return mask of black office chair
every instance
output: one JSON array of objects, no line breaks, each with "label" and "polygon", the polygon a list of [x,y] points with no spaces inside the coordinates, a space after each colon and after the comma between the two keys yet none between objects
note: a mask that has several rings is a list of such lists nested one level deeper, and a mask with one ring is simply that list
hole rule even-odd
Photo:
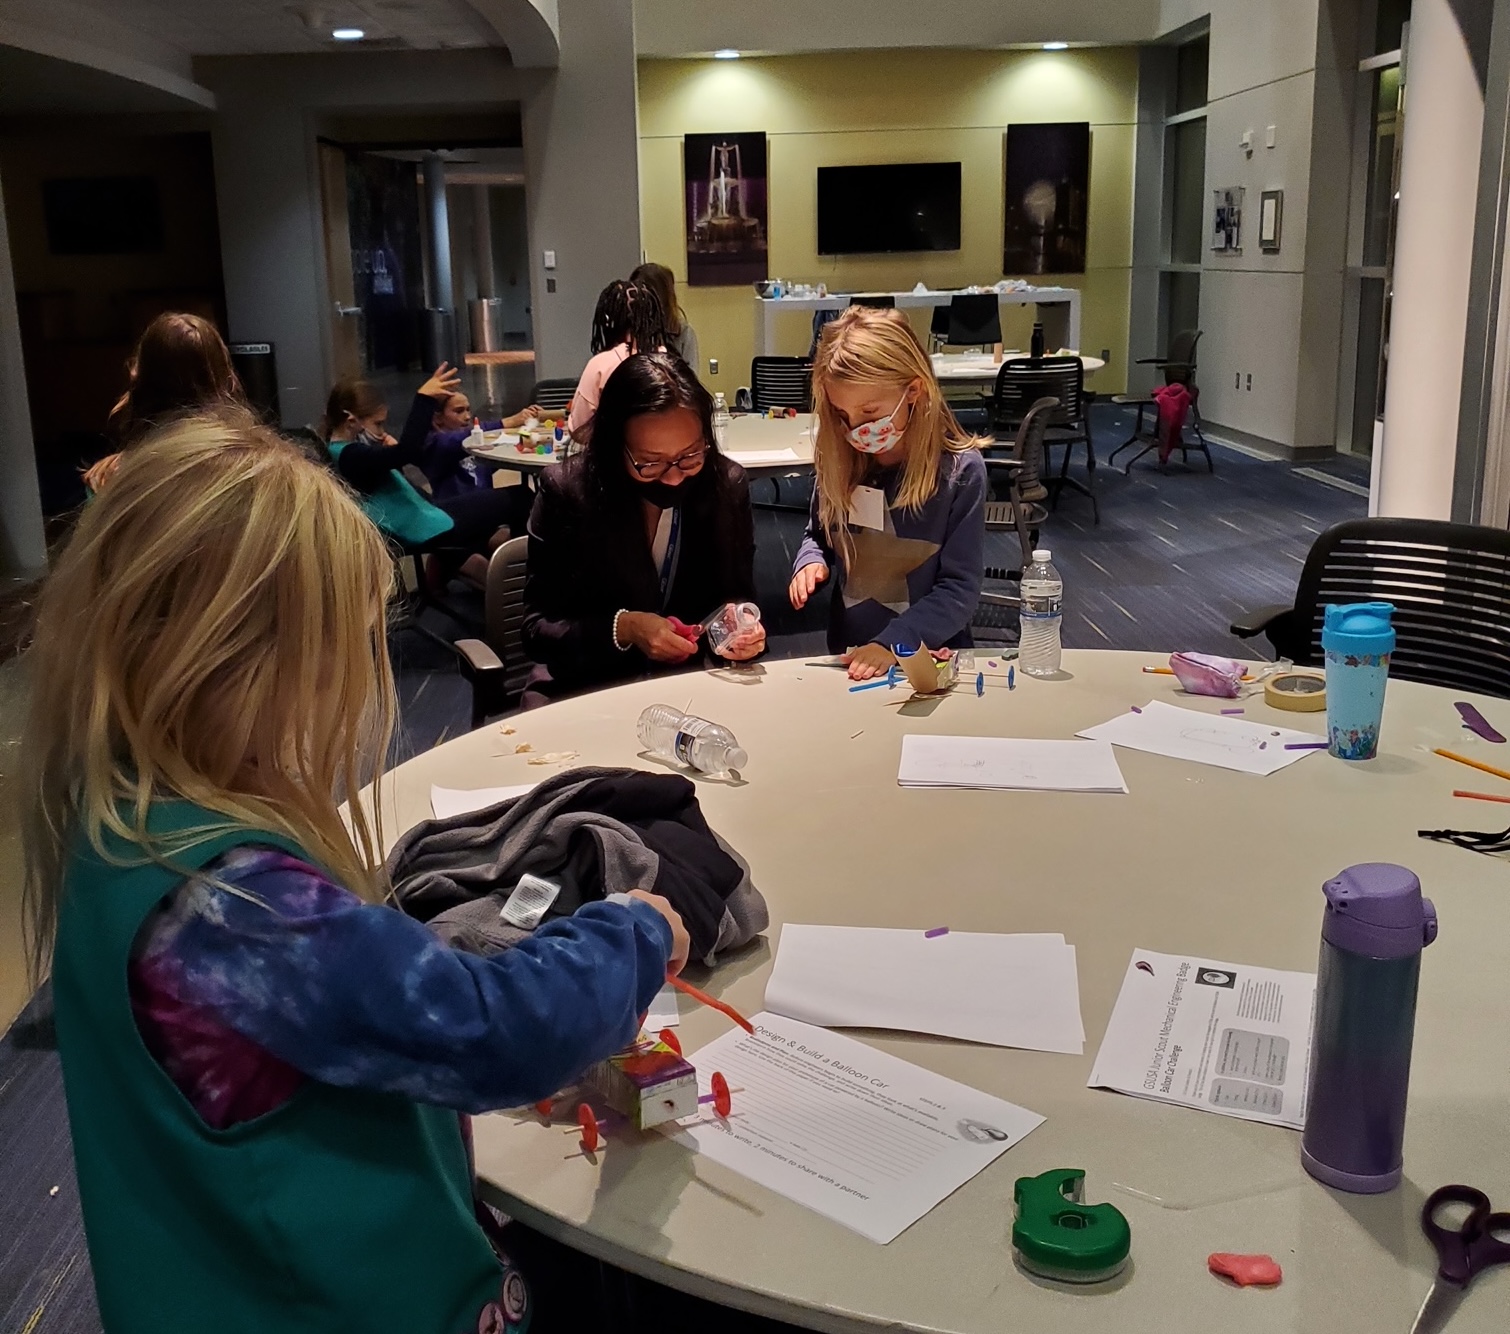
[{"label": "black office chair", "polygon": [[1261,608],[1231,625],[1232,634],[1244,639],[1265,633],[1277,655],[1301,664],[1318,665],[1323,661],[1320,639],[1325,605],[1384,600],[1394,604],[1397,645],[1390,663],[1391,676],[1510,698],[1510,533],[1496,528],[1407,518],[1373,518],[1347,521],[1329,528],[1314,541],[1302,570],[1293,606]]},{"label": "black office chair", "polygon": [[549,412],[564,412],[568,407],[578,387],[579,377],[543,378],[536,381],[531,392],[530,402]]},{"label": "black office chair", "polygon": [[[1172,340],[1166,358],[1138,358],[1133,364],[1154,366],[1160,370],[1165,385],[1180,384],[1186,388],[1191,398],[1186,428],[1194,431],[1196,442],[1192,447],[1182,430],[1179,447],[1183,462],[1187,465],[1190,448],[1198,449],[1205,457],[1209,471],[1214,472],[1214,462],[1208,445],[1204,438],[1199,409],[1199,388],[1196,382],[1198,345],[1204,333],[1201,329],[1179,331]],[[1137,415],[1132,434],[1112,451],[1107,463],[1113,463],[1117,455],[1141,442],[1144,446],[1123,469],[1126,474],[1140,458],[1158,447],[1158,421],[1157,404],[1150,396],[1114,395],[1110,400],[1113,404],[1137,407]]]},{"label": "black office chair", "polygon": [[933,306],[930,325],[929,342],[929,352],[939,352],[946,343],[950,329],[950,305]]},{"label": "black office chair", "polygon": [[958,294],[952,297],[949,309],[949,323],[946,339],[948,346],[977,346],[991,349],[1002,342],[999,298],[995,292],[976,294]]},{"label": "black office chair", "polygon": [[884,309],[895,308],[895,297],[890,294],[877,294],[873,295],[860,295],[850,296],[849,306],[863,306]]},{"label": "black office chair", "polygon": [[471,726],[474,730],[489,718],[515,705],[527,684],[533,664],[525,653],[523,641],[524,591],[528,538],[519,536],[504,543],[490,557],[486,584],[483,639],[460,639],[453,645],[460,656],[461,674],[470,682],[472,693]]},{"label": "black office chair", "polygon": [[[1058,400],[1058,407],[1053,410],[1045,440],[1045,455],[1055,446],[1062,445],[1065,451],[1058,476],[1051,478],[1054,507],[1066,486],[1087,496],[1092,502],[1094,522],[1099,524],[1099,503],[1093,487],[1097,461],[1088,418],[1083,364],[1078,356],[1013,359],[1005,360],[997,374],[994,391],[988,400],[992,431],[999,436],[1016,431],[1034,403],[1047,396]],[[1073,448],[1081,443],[1086,447],[1088,471],[1086,484],[1069,475],[1068,468]]]},{"label": "black office chair", "polygon": [[812,411],[811,379],[812,375],[812,362],[810,358],[770,356],[756,356],[751,362],[751,399],[753,411],[762,411],[773,408],[793,407],[802,412]]},{"label": "black office chair", "polygon": [[[1031,562],[1033,551],[1038,544],[1040,528],[1049,515],[1044,502],[1050,494],[1041,477],[1044,439],[1054,412],[1060,405],[1056,398],[1044,397],[1033,403],[1020,424],[1009,457],[997,457],[988,451],[984,457],[988,475],[988,485],[1005,486],[1006,500],[988,500],[984,510],[986,531],[1015,530],[1019,539],[1021,562],[1017,568],[986,566],[983,573],[987,580],[1020,584],[1022,570]],[[982,606],[1020,608],[1021,600],[1017,594],[983,591],[980,596]],[[978,616],[971,622],[992,625],[995,621]]]}]

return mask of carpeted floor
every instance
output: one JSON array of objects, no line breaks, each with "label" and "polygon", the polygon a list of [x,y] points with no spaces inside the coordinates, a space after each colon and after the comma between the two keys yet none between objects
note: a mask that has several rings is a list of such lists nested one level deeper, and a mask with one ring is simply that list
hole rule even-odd
[{"label": "carpeted floor", "polygon": [[[1230,616],[1248,607],[1288,602],[1311,539],[1330,524],[1366,513],[1367,461],[1340,458],[1299,468],[1214,443],[1217,472],[1208,476],[1202,461],[1164,474],[1142,466],[1129,478],[1103,467],[1097,473],[1102,523],[1093,525],[1088,501],[1070,492],[1042,532],[1065,579],[1065,645],[1148,649],[1152,661],[1174,648],[1262,655],[1266,645],[1241,644],[1226,632]],[[0,1334],[95,1334],[99,1330],[79,1216],[66,1117],[45,992],[0,1041],[0,1327]],[[407,758],[465,730],[468,718],[467,690],[447,652],[417,634],[404,633],[393,644],[404,724],[395,759]],[[805,522],[800,514],[761,509],[757,514],[757,582],[774,655],[791,656],[822,651],[827,607],[822,597],[800,614],[787,606],[784,593],[791,559]],[[1096,433],[1102,457],[1127,433],[1115,410],[1097,409]],[[987,563],[1016,564],[1014,535],[991,534]],[[760,484],[757,498],[770,499],[771,486]],[[435,629],[457,633],[438,620]]]}]

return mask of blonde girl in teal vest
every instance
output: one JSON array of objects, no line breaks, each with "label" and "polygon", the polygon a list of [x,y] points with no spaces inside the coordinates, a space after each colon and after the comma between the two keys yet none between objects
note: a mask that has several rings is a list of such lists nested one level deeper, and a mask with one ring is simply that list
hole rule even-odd
[{"label": "blonde girl in teal vest", "polygon": [[106,1334],[297,1333],[452,1334],[529,1328],[532,1311],[524,1280],[495,1253],[476,1217],[459,1111],[518,1105],[542,1096],[629,1039],[666,972],[685,961],[687,936],[670,905],[646,893],[591,905],[495,959],[462,956],[386,905],[379,870],[384,833],[358,802],[344,823],[337,802],[362,788],[386,751],[395,707],[383,626],[393,569],[383,539],[336,477],[242,415],[190,419],[158,432],[128,454],[112,484],[83,515],[43,592],[31,660],[33,692],[23,746],[28,947],[38,977],[49,968],[85,1225]]}]

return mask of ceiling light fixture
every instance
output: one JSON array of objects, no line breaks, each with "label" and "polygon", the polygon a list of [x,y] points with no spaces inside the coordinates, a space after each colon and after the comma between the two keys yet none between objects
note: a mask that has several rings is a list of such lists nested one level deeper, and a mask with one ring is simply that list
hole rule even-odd
[{"label": "ceiling light fixture", "polygon": [[335,41],[352,42],[362,40],[366,35],[364,29],[353,27],[340,27],[332,30],[331,35]]},{"label": "ceiling light fixture", "polygon": [[1046,51],[1057,51],[1067,49],[1069,43],[1062,41],[1045,42],[1041,48]]},{"label": "ceiling light fixture", "polygon": [[729,48],[725,48],[714,51],[713,58],[721,60],[728,60],[739,59],[741,55],[740,50]]}]

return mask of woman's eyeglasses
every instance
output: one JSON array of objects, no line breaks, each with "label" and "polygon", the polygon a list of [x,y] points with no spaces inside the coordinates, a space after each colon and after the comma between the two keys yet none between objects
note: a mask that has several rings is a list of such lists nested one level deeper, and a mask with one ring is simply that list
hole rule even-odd
[{"label": "woman's eyeglasses", "polygon": [[626,453],[626,458],[631,468],[641,480],[657,480],[673,467],[686,476],[700,471],[704,464],[708,450],[707,444],[702,444],[669,461],[638,461]]}]

